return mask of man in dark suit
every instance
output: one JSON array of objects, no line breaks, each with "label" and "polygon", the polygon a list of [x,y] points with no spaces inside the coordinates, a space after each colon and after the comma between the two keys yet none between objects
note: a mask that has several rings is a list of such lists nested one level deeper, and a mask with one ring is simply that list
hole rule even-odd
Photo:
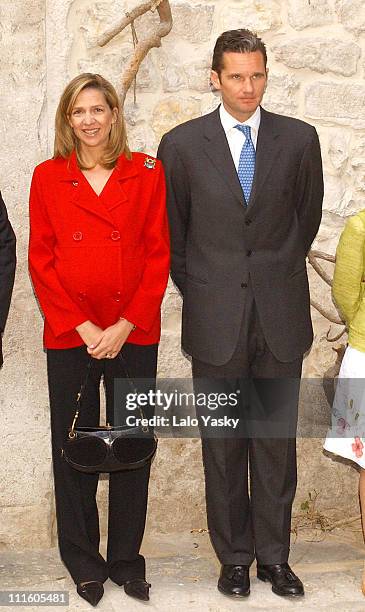
[{"label": "man in dark suit", "polygon": [[[279,595],[304,595],[303,585],[288,564],[291,512],[296,486],[296,446],[295,439],[299,384],[303,355],[310,347],[313,338],[305,257],[320,225],[323,188],[321,156],[316,130],[304,122],[265,111],[260,105],[267,84],[266,51],[264,43],[252,32],[240,29],[223,33],[218,39],[214,50],[211,81],[222,97],[222,104],[214,112],[176,127],[162,138],[158,154],[165,167],[168,191],[168,204],[172,249],[172,277],[183,297],[182,347],[191,356],[195,390],[241,391],[238,415],[246,423],[238,436],[229,434],[229,423],[219,435],[202,434],[202,447],[205,472],[208,525],[212,542],[222,566],[217,588],[226,595],[246,596],[250,593],[249,567],[256,556],[258,578],[272,583],[272,590]],[[254,381],[255,403],[247,393],[247,381]],[[258,426],[252,428],[250,419],[258,419]],[[250,467],[250,495],[248,491],[248,462]]]},{"label": "man in dark suit", "polygon": [[7,215],[6,208],[0,193],[0,368],[3,364],[2,343],[2,334],[4,330],[9,309],[14,280],[16,260],[16,253],[15,249],[16,241],[13,230]]}]

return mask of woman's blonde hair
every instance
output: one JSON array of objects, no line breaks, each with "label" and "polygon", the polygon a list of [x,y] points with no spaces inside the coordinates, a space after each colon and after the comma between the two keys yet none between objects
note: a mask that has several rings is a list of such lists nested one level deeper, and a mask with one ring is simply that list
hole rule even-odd
[{"label": "woman's blonde hair", "polygon": [[74,134],[69,122],[69,119],[76,100],[81,91],[88,88],[96,89],[102,92],[110,109],[117,108],[117,115],[115,123],[112,124],[108,143],[102,156],[99,161],[100,165],[110,169],[114,167],[120,154],[124,153],[129,160],[131,156],[127,141],[127,137],[125,124],[118,94],[112,84],[100,75],[91,73],[83,73],[72,80],[66,87],[62,95],[56,112],[55,127],[54,158],[59,157],[68,158],[75,148],[78,164],[81,169],[89,169],[82,157],[79,140]]}]

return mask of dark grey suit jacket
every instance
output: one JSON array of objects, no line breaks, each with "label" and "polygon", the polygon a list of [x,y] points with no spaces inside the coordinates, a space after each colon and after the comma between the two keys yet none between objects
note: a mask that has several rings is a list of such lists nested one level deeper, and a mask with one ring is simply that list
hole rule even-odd
[{"label": "dark grey suit jacket", "polygon": [[157,154],[165,168],[168,193],[168,207],[172,248],[172,277],[183,296],[182,344],[185,351],[197,359],[216,365],[222,365],[230,359],[237,344],[248,285],[250,281],[267,345],[277,359],[284,362],[296,359],[310,347],[313,337],[306,266],[306,256],[320,224],[323,189],[321,154],[316,129],[302,121],[274,114],[261,109],[261,121],[257,143],[255,176],[249,206],[245,205],[244,198],[225,134],[221,124],[218,110],[178,126],[163,137]]},{"label": "dark grey suit jacket", "polygon": [[14,280],[16,260],[16,242],[15,235],[7,215],[6,208],[0,193],[0,368],[3,362],[2,353],[2,348],[1,333],[4,329],[9,309]]}]

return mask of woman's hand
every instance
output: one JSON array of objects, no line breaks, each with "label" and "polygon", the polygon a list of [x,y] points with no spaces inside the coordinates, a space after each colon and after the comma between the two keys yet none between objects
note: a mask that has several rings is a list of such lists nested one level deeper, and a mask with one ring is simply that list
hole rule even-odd
[{"label": "woman's hand", "polygon": [[125,319],[120,319],[117,323],[105,329],[102,333],[101,337],[96,345],[88,347],[88,353],[97,359],[110,358],[114,358],[118,354],[134,327],[134,325]]},{"label": "woman's hand", "polygon": [[75,328],[83,340],[87,347],[93,346],[97,346],[100,342],[103,331],[100,327],[96,325],[89,320],[88,320]]}]

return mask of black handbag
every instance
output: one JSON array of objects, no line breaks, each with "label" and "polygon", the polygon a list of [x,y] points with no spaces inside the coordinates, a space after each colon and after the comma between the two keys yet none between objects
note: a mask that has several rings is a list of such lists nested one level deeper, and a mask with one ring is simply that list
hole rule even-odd
[{"label": "black handbag", "polygon": [[[101,473],[142,468],[153,459],[157,448],[157,438],[148,425],[140,425],[132,427],[124,426],[113,426],[109,425],[94,427],[80,427],[76,425],[81,408],[81,401],[88,379],[94,358],[90,357],[85,378],[76,399],[77,407],[72,424],[62,450],[62,454],[66,462],[76,470],[86,473]],[[124,366],[125,375],[134,394],[139,393],[133,384],[126,368],[123,358],[119,353],[118,357]],[[139,410],[141,419],[146,419],[141,406]]]}]

